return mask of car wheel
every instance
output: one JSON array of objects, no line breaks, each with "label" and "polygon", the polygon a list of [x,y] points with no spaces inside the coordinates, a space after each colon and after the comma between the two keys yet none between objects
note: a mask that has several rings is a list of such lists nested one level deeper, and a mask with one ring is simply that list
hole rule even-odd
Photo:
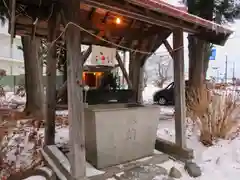
[{"label": "car wheel", "polygon": [[158,104],[161,105],[166,105],[167,102],[165,98],[164,97],[160,97],[158,101]]}]

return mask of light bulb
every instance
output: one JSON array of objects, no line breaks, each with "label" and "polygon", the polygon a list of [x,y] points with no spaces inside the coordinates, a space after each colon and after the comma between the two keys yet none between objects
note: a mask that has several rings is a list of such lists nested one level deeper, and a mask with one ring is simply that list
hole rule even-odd
[{"label": "light bulb", "polygon": [[116,24],[121,24],[121,19],[120,18],[116,18]]}]

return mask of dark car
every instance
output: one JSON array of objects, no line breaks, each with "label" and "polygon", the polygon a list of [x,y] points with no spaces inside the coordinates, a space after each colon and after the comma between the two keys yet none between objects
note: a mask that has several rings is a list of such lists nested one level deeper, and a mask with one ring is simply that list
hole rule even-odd
[{"label": "dark car", "polygon": [[[165,88],[154,93],[153,98],[154,103],[156,103],[160,105],[174,105],[174,82],[171,83]],[[186,86],[188,85],[188,81],[185,82]]]}]

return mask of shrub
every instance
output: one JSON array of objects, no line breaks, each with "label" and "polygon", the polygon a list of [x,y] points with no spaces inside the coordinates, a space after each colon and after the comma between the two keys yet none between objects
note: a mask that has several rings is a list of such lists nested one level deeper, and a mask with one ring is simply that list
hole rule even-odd
[{"label": "shrub", "polygon": [[212,145],[214,140],[218,138],[228,139],[239,129],[239,125],[238,120],[239,119],[238,114],[240,111],[240,107],[237,103],[235,98],[233,94],[224,94],[226,95],[214,93],[210,97],[210,91],[205,88],[203,88],[196,90],[189,90],[187,94],[187,102],[186,100],[188,116],[192,118],[192,119],[199,127],[201,133],[200,136],[200,140],[204,145],[208,146]]},{"label": "shrub", "polygon": [[190,86],[186,87],[186,100],[187,116],[193,119],[194,119],[204,116],[208,108],[208,106],[211,102],[211,94],[210,92],[205,85],[198,89],[196,89]]}]

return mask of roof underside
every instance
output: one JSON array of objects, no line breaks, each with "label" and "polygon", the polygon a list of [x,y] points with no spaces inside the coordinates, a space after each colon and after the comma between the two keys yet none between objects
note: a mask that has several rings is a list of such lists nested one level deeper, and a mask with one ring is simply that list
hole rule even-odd
[{"label": "roof underside", "polygon": [[[143,51],[154,52],[171,33],[175,28],[181,28],[185,31],[194,34],[200,38],[205,39],[216,44],[223,45],[232,32],[231,31],[213,23],[188,14],[164,3],[151,0],[82,0],[80,7],[81,27],[85,29],[82,32],[82,43],[89,45],[94,44],[104,46],[113,46],[103,41],[96,37],[101,37],[118,45],[133,49],[137,49]],[[21,6],[21,9],[24,9],[24,13],[20,10],[16,11],[15,31],[17,35],[31,35],[34,21],[37,19],[32,17],[38,17],[35,36],[47,37],[47,21],[51,15],[53,7],[59,2],[46,1],[42,0],[41,6],[39,6],[39,1],[27,0],[17,0],[17,7]],[[121,24],[116,24],[115,21],[116,17],[120,17],[122,21]],[[60,34],[64,27],[62,23],[58,33]]]}]

